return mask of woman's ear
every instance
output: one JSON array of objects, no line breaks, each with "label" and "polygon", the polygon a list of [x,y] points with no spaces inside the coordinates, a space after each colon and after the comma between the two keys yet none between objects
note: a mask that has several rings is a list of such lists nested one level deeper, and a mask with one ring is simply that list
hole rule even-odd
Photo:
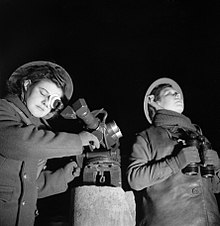
[{"label": "woman's ear", "polygon": [[153,102],[154,102],[154,95],[148,95],[147,97],[149,105],[150,104]]},{"label": "woman's ear", "polygon": [[24,90],[27,91],[28,88],[31,84],[31,80],[29,79],[27,80],[25,80],[23,86],[24,86]]},{"label": "woman's ear", "polygon": [[154,98],[155,100],[155,96],[154,95],[150,95],[146,98],[148,98],[148,104],[152,106],[157,110],[162,109],[162,108],[158,103],[158,101],[155,102]]}]

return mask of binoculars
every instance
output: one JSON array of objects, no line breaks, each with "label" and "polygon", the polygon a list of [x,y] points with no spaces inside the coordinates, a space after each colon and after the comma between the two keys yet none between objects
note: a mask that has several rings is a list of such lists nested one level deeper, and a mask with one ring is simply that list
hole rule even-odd
[{"label": "binoculars", "polygon": [[211,144],[206,140],[204,136],[192,133],[190,133],[188,138],[186,141],[186,146],[196,146],[199,152],[200,157],[201,161],[200,163],[191,163],[185,167],[182,171],[184,174],[189,175],[197,175],[199,172],[199,168],[200,170],[201,176],[205,178],[212,178],[214,175],[214,166],[212,165],[208,165],[204,166],[204,158],[205,154],[208,149],[211,149]]}]

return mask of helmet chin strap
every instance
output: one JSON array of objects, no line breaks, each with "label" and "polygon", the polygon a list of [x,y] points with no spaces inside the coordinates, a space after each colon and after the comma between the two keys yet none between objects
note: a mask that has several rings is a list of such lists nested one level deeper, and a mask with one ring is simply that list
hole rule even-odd
[{"label": "helmet chin strap", "polygon": [[26,101],[25,94],[26,93],[24,87],[21,92],[20,98],[22,102],[26,105]]},{"label": "helmet chin strap", "polygon": [[31,83],[31,80],[25,80],[23,84],[21,93],[20,97],[22,102],[26,105],[26,95],[28,88]]}]

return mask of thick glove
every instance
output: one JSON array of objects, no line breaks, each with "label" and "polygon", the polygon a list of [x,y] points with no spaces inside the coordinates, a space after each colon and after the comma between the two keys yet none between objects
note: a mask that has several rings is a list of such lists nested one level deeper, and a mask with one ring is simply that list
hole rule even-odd
[{"label": "thick glove", "polygon": [[97,137],[91,133],[83,131],[83,133],[82,131],[79,135],[81,139],[83,147],[84,146],[92,146],[93,149],[98,148],[100,147],[100,143]]},{"label": "thick glove", "polygon": [[206,151],[204,157],[204,166],[211,165],[213,165],[214,166],[216,170],[220,169],[220,162],[218,154],[216,151],[210,149]]},{"label": "thick glove", "polygon": [[80,174],[80,168],[75,161],[73,161],[69,163],[64,167],[64,173],[66,180],[67,183],[71,182],[74,178],[79,176]]},{"label": "thick glove", "polygon": [[180,169],[184,169],[188,164],[193,163],[197,163],[201,162],[198,150],[195,146],[188,146],[190,147],[186,147],[181,150],[176,157],[177,164],[179,168]]}]

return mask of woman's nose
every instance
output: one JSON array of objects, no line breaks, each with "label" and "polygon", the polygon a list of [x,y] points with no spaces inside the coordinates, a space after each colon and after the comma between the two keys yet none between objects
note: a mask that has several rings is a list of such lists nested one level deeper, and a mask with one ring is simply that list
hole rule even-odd
[{"label": "woman's nose", "polygon": [[48,107],[48,100],[45,98],[42,102],[43,105],[47,107]]},{"label": "woman's nose", "polygon": [[181,98],[181,94],[179,93],[175,93],[175,97],[180,99]]}]

